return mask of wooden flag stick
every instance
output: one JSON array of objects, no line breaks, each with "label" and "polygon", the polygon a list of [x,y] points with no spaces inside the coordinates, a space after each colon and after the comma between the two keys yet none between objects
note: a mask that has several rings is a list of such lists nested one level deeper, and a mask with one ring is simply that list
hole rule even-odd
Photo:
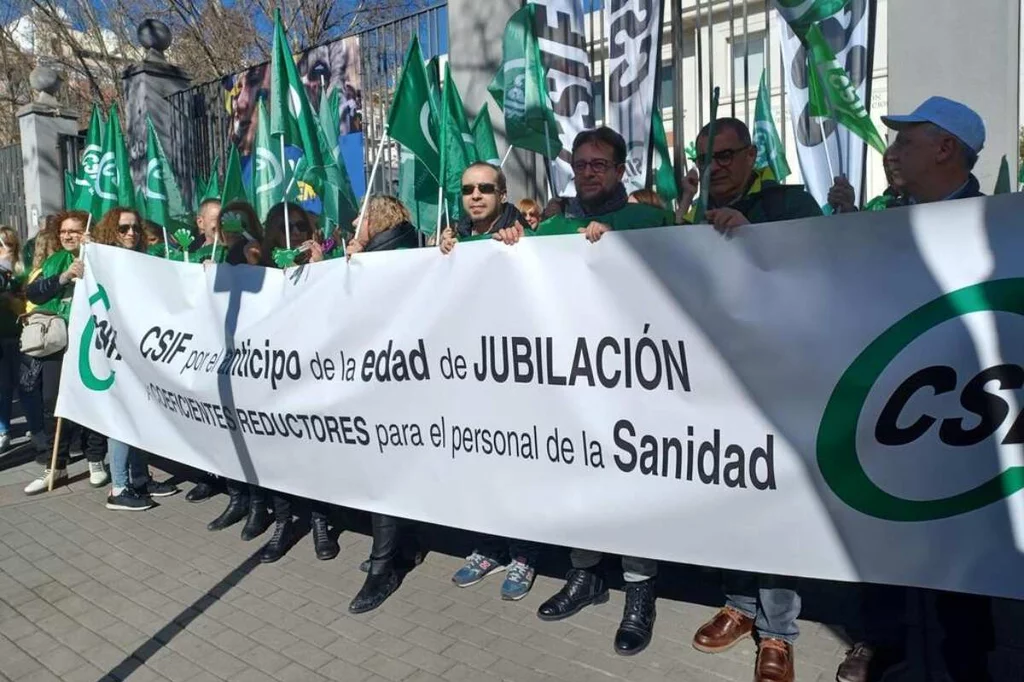
[{"label": "wooden flag stick", "polygon": [[63,418],[58,417],[56,425],[55,433],[50,466],[50,474],[47,491],[52,492],[54,484],[58,452],[63,422]]}]

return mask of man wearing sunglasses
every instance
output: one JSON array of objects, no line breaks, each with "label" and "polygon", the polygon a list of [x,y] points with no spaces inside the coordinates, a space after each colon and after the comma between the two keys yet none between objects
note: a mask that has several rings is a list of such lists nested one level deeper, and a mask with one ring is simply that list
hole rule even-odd
[{"label": "man wearing sunglasses", "polygon": [[454,230],[448,228],[443,232],[440,247],[443,253],[449,254],[458,240],[485,235],[497,235],[504,230],[520,234],[530,227],[525,218],[515,205],[507,202],[507,183],[505,175],[499,167],[486,162],[475,162],[463,172],[461,190],[464,214]]},{"label": "man wearing sunglasses", "polygon": [[[822,212],[814,198],[799,185],[784,185],[777,182],[769,168],[756,169],[757,148],[752,142],[749,130],[743,121],[733,118],[720,118],[715,123],[715,132],[711,154],[707,152],[710,123],[699,132],[696,144],[697,154],[696,167],[710,174],[709,193],[706,220],[720,232],[725,233],[743,225],[821,216]],[[685,207],[699,192],[697,171],[692,170],[683,181],[682,203]],[[686,215],[686,222],[692,222],[695,210],[691,207]]]}]

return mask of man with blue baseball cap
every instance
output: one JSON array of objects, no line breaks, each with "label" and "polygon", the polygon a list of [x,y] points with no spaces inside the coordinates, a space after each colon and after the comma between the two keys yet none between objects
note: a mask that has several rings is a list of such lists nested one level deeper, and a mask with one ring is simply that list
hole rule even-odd
[{"label": "man with blue baseball cap", "polygon": [[905,190],[913,204],[981,196],[978,181],[971,172],[984,145],[985,139],[985,126],[980,116],[966,105],[944,97],[934,96],[925,101],[909,115],[883,116],[882,121],[888,128],[897,131],[897,137],[890,149],[890,157],[894,169],[905,183]]}]

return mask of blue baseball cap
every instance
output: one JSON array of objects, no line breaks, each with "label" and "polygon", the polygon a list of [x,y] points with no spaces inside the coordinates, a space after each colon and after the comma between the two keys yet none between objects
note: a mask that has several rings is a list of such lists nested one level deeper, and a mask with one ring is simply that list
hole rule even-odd
[{"label": "blue baseball cap", "polygon": [[932,123],[953,135],[976,154],[983,149],[986,134],[983,120],[974,110],[959,102],[940,96],[934,96],[929,98],[908,115],[886,116],[881,117],[882,122],[889,128],[897,131],[906,126],[923,123]]}]

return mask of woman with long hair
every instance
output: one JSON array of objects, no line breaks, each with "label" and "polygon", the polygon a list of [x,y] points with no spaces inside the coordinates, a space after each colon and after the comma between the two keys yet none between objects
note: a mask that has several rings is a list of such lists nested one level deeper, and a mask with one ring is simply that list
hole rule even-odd
[{"label": "woman with long hair", "polygon": [[[85,237],[85,231],[90,216],[82,211],[65,211],[58,216],[60,249],[41,261],[40,273],[33,273],[33,278],[26,288],[26,296],[34,311],[59,316],[66,324],[70,315],[71,302],[76,282],[84,276],[84,263],[80,256],[80,249]],[[47,491],[51,480],[67,479],[66,468],[70,453],[70,443],[72,431],[81,431],[84,444],[83,450],[88,463],[90,485],[97,488],[105,486],[109,479],[104,464],[107,447],[106,437],[90,429],[66,422],[58,447],[56,469],[50,469],[50,455],[42,452],[36,461],[45,467],[42,475],[30,483],[25,489],[26,494],[32,495]],[[37,241],[35,258],[38,262],[46,250],[45,240]],[[64,350],[49,356],[54,359],[62,358]]]},{"label": "woman with long hair", "polygon": [[21,323],[20,316],[24,311],[25,303],[23,291],[27,273],[22,257],[22,249],[18,231],[4,225],[0,230],[0,452],[8,449],[11,441],[10,422],[15,390],[17,389],[22,410],[25,415],[34,445],[39,449],[46,449],[41,384],[38,371],[33,371],[31,363],[34,359],[21,353],[20,348]]},{"label": "woman with long hair", "polygon": [[[107,438],[107,452],[110,464],[111,490],[106,502],[107,509],[125,511],[142,511],[154,506],[152,497],[164,497],[176,494],[179,489],[171,483],[154,481],[150,474],[146,460],[146,453],[112,438]],[[132,208],[116,207],[109,210],[97,224],[93,236],[94,242],[140,252],[145,252],[145,242],[141,216]]]}]

